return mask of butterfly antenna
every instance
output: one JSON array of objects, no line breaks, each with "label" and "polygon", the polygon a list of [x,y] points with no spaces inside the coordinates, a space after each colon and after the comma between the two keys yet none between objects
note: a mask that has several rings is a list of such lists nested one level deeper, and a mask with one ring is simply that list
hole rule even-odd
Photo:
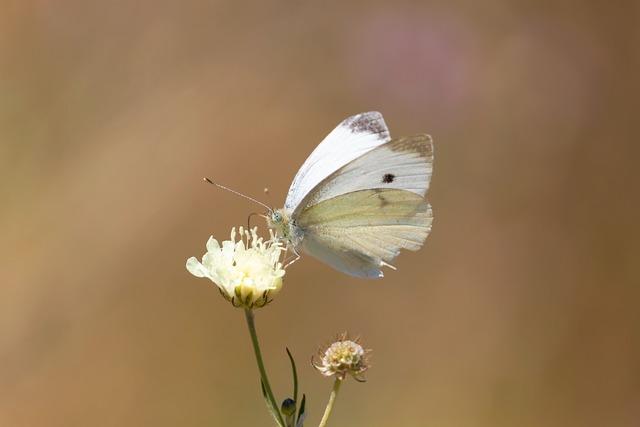
[{"label": "butterfly antenna", "polygon": [[205,177],[204,180],[206,182],[224,190],[228,191],[241,197],[256,203],[266,208],[268,211],[272,211],[273,209],[265,204],[253,198],[236,191],[225,186],[212,181],[209,178]]}]

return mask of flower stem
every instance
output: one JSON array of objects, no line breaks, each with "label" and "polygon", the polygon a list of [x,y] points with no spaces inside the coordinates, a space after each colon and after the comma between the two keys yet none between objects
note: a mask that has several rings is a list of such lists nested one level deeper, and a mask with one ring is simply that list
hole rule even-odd
[{"label": "flower stem", "polygon": [[333,388],[330,395],[329,401],[325,409],[325,411],[321,421],[318,427],[325,427],[332,410],[341,385],[342,381],[341,379],[336,377]]},{"label": "flower stem", "polygon": [[254,320],[254,315],[252,309],[245,309],[245,315],[252,342],[255,355],[263,386],[270,404],[272,414],[277,424],[282,427],[286,427],[283,420],[271,388],[265,369],[257,336]]}]

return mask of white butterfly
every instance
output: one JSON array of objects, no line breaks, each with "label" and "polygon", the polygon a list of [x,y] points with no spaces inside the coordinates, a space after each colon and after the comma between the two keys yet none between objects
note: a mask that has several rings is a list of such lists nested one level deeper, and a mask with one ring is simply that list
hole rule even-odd
[{"label": "white butterfly", "polygon": [[377,112],[366,112],[345,119],[321,142],[304,163],[292,181],[283,209],[271,210],[267,218],[268,226],[276,231],[276,235],[286,240],[296,254],[303,252],[311,255],[340,271],[357,277],[378,278],[383,277],[382,266],[393,267],[389,264],[399,253],[401,249],[418,250],[430,232],[433,217],[430,205],[424,198],[432,175],[433,147],[430,135],[420,135],[391,139],[382,115]]}]

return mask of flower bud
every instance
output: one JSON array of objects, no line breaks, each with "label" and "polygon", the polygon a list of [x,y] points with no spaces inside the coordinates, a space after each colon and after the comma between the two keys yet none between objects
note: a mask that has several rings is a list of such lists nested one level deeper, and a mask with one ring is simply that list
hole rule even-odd
[{"label": "flower bud", "polygon": [[284,415],[288,417],[295,414],[296,408],[296,403],[293,399],[289,398],[288,398],[283,401],[281,408],[281,411]]}]

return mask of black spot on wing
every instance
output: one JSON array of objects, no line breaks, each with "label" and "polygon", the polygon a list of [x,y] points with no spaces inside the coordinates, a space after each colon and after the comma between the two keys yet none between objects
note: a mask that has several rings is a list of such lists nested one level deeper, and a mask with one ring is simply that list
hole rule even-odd
[{"label": "black spot on wing", "polygon": [[385,183],[391,183],[394,181],[395,177],[395,175],[390,173],[387,173],[383,175],[382,182]]}]

